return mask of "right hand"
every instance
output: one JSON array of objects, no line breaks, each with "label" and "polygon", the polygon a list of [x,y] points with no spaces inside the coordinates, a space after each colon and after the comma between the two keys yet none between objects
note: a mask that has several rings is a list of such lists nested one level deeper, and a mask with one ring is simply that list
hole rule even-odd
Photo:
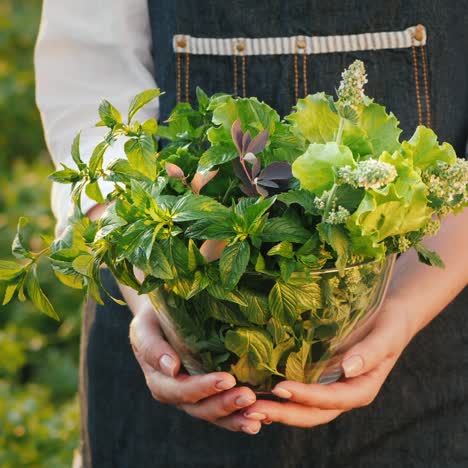
[{"label": "right hand", "polygon": [[256,401],[256,395],[252,390],[246,387],[235,387],[236,381],[232,375],[226,372],[217,372],[201,375],[190,376],[179,372],[181,364],[178,355],[165,339],[162,332],[154,309],[148,307],[137,312],[130,325],[130,340],[136,357],[144,373],[147,385],[153,397],[161,403],[173,405],[191,415],[232,431],[242,431],[249,434],[255,434],[259,432],[263,415],[258,415],[258,420],[254,419],[251,413],[248,418],[243,416],[242,412]]}]

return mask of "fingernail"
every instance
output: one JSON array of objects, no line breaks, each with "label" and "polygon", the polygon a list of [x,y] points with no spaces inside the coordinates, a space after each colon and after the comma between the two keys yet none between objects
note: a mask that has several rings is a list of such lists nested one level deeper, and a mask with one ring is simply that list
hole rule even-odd
[{"label": "fingernail", "polygon": [[221,380],[217,382],[216,381],[215,387],[220,390],[228,390],[234,387],[236,383],[237,382],[235,382],[228,380]]},{"label": "fingernail", "polygon": [[279,387],[280,388],[274,388],[272,391],[273,394],[281,398],[288,399],[292,397],[292,393],[283,388]]},{"label": "fingernail", "polygon": [[248,426],[242,426],[241,429],[244,432],[248,434],[255,435],[256,433],[257,435],[260,430],[260,427],[254,428],[252,428]]},{"label": "fingernail", "polygon": [[235,405],[239,407],[243,407],[248,406],[254,403],[255,402],[255,398],[242,396],[242,397],[237,398],[235,401]]},{"label": "fingernail", "polygon": [[268,425],[272,424],[272,420],[268,419],[267,419],[263,421],[262,420],[262,424]]},{"label": "fingernail", "polygon": [[359,374],[364,365],[363,359],[359,355],[355,355],[348,358],[342,362],[342,366],[346,377],[353,377]]},{"label": "fingernail", "polygon": [[243,412],[244,417],[255,420],[260,421],[262,421],[266,419],[267,418],[266,415],[258,412],[253,412],[249,413],[245,412],[244,414]]},{"label": "fingernail", "polygon": [[160,359],[159,363],[161,368],[164,372],[165,373],[171,375],[169,376],[173,376],[173,374],[176,363],[175,361],[170,355],[164,354]]}]

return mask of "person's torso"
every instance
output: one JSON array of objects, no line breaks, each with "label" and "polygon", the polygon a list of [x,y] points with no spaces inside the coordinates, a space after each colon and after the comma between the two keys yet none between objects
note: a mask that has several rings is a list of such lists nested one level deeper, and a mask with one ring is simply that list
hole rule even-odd
[{"label": "person's torso", "polygon": [[281,116],[287,115],[298,97],[321,90],[333,95],[343,71],[356,57],[364,61],[368,75],[366,94],[383,104],[399,118],[403,131],[402,138],[408,138],[419,123],[431,126],[442,140],[452,143],[460,157],[464,154],[468,131],[468,19],[465,2],[427,1],[349,0],[258,0],[254,2],[243,0],[224,1],[220,0],[148,0],[152,27],[156,82],[167,93],[161,100],[161,118],[165,119],[177,100],[195,101],[195,90],[198,85],[209,94],[223,92],[257,97],[276,108]]}]

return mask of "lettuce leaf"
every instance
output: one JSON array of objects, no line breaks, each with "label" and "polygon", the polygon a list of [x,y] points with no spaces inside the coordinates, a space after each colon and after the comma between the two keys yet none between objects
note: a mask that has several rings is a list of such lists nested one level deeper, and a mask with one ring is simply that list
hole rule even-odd
[{"label": "lettuce leaf", "polygon": [[329,190],[333,185],[335,181],[335,169],[349,165],[353,167],[356,165],[351,151],[347,146],[338,144],[334,142],[329,142],[324,144],[312,143],[303,155],[296,159],[292,166],[293,175],[300,181],[301,187],[314,193],[319,196],[326,190]]}]

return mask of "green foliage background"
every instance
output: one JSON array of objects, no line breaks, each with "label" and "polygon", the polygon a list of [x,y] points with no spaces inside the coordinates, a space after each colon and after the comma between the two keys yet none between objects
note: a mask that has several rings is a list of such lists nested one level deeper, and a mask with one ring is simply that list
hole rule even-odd
[{"label": "green foliage background", "polygon": [[[0,306],[0,467],[5,468],[30,467],[70,467],[74,449],[78,446],[79,424],[78,407],[76,395],[78,379],[78,358],[80,323],[80,296],[59,286],[46,267],[41,273],[41,282],[63,320],[58,324],[32,308],[30,304],[15,302],[5,307]],[[0,258],[10,258],[9,250],[19,216],[26,216],[35,221],[30,241],[35,250],[41,248],[41,235],[52,234],[54,223],[49,206],[50,184],[46,178],[53,169],[43,140],[39,114],[34,104],[34,90],[33,49],[40,18],[41,1],[36,0],[0,0]]]}]

